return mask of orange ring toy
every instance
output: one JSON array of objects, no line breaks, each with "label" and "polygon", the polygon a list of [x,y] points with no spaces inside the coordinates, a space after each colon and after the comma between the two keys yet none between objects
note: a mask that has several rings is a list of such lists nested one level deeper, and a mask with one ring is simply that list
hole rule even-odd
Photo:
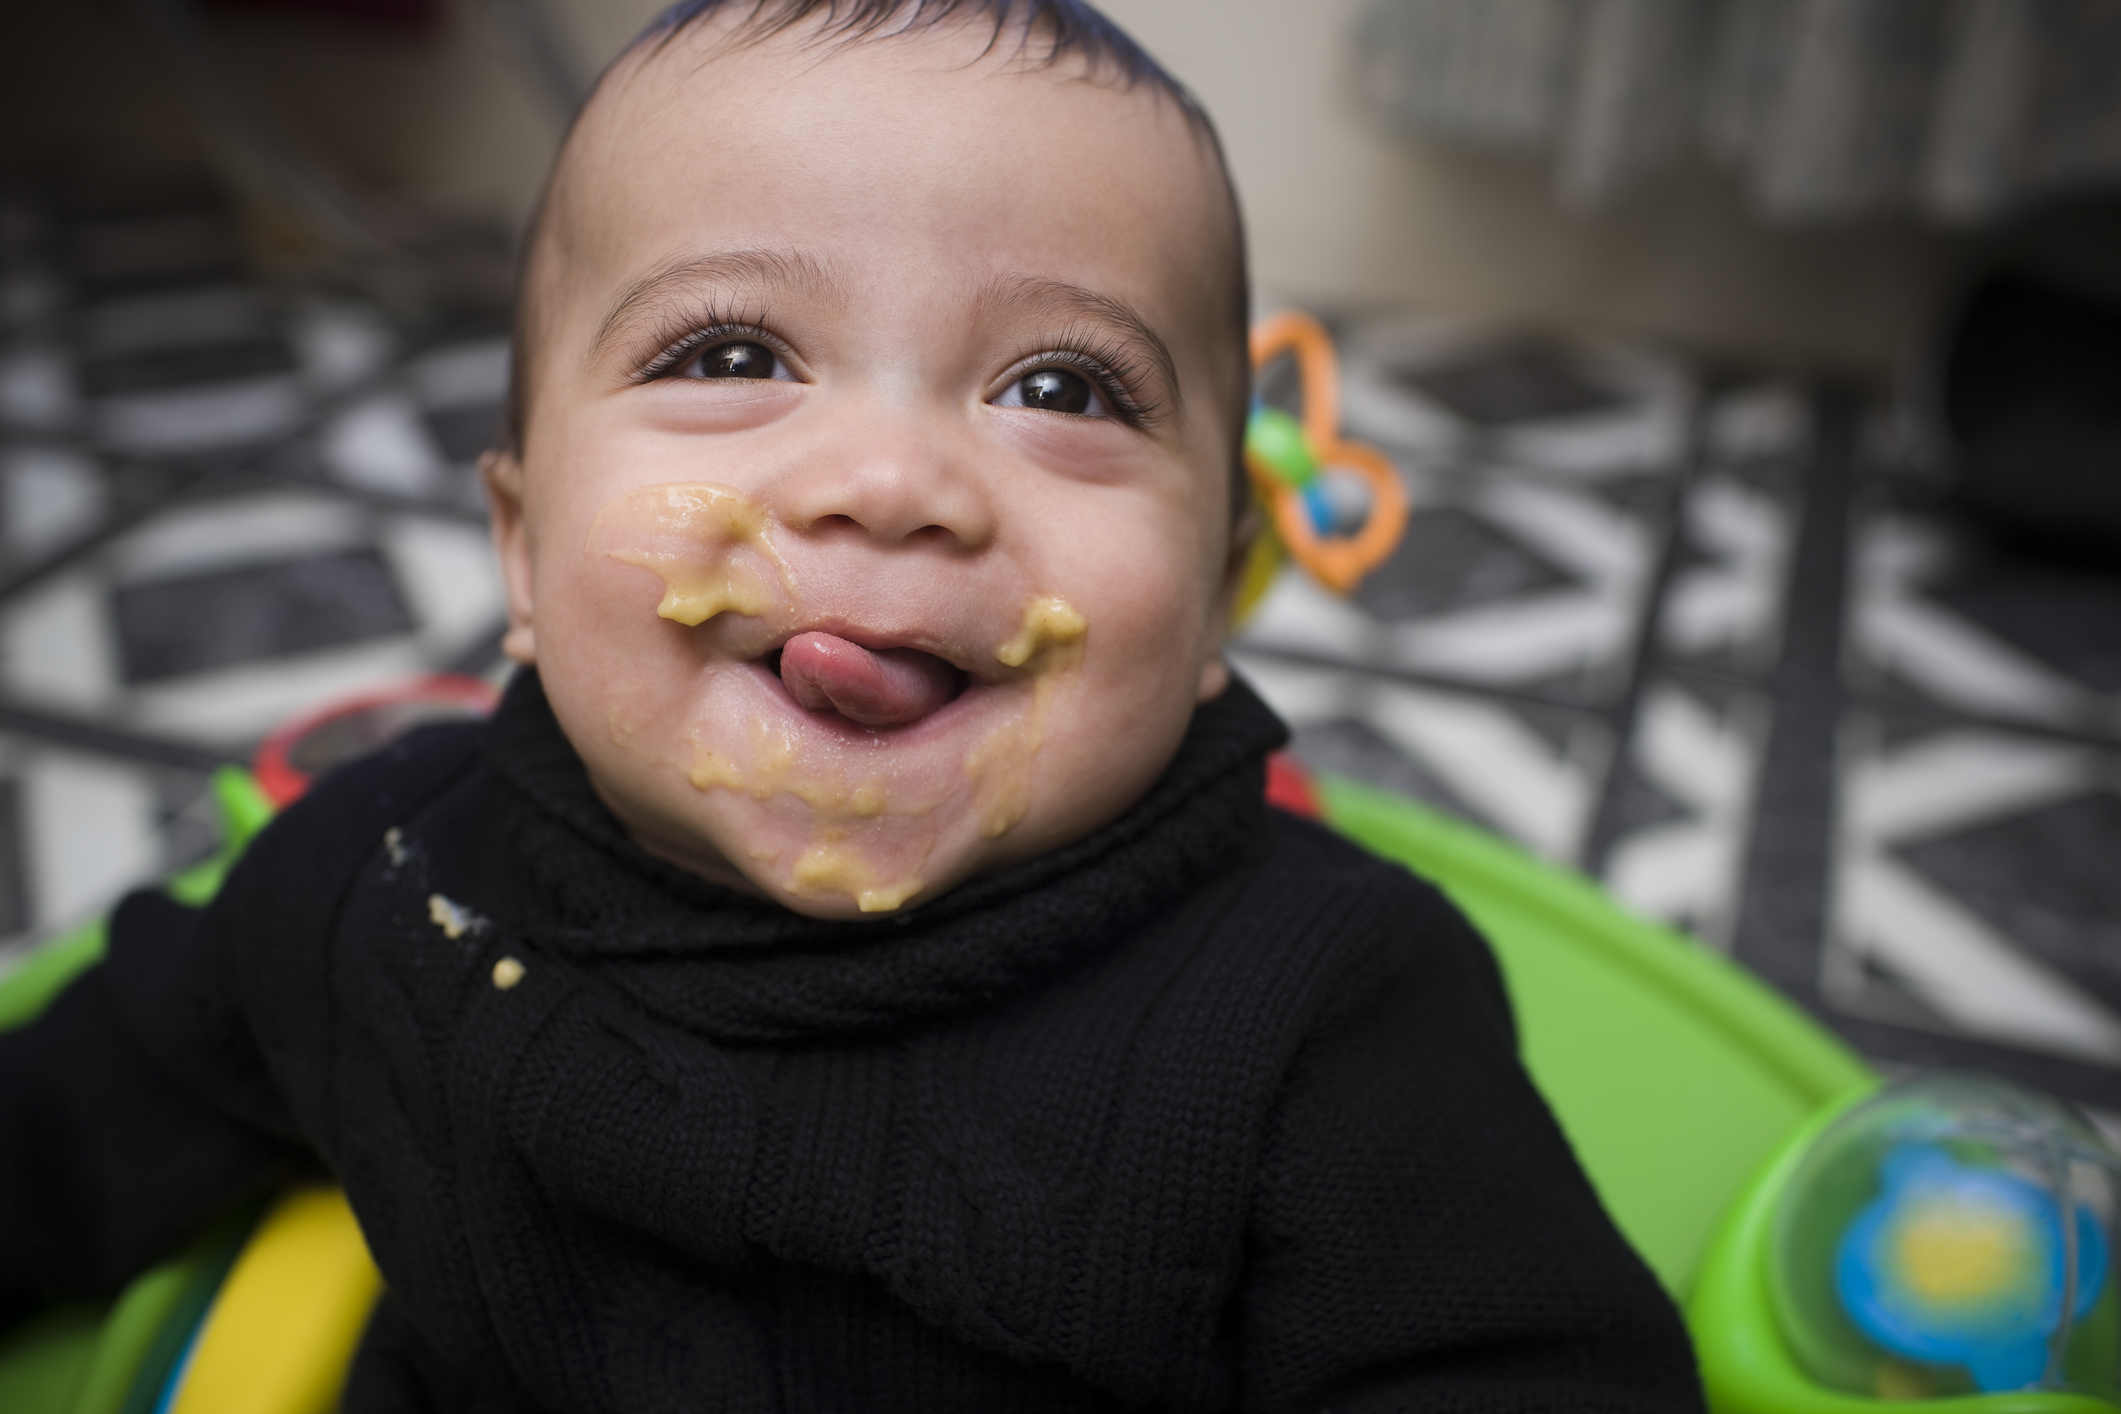
[{"label": "orange ring toy", "polygon": [[1337,355],[1329,335],[1315,319],[1299,311],[1285,311],[1263,320],[1251,330],[1250,351],[1256,374],[1283,352],[1295,355],[1300,383],[1303,439],[1316,466],[1355,473],[1367,481],[1371,494],[1370,512],[1360,530],[1350,536],[1321,536],[1315,529],[1302,496],[1247,441],[1246,464],[1255,489],[1273,516],[1273,526],[1289,553],[1319,581],[1337,593],[1346,594],[1393,552],[1403,534],[1409,513],[1408,497],[1397,471],[1384,455],[1368,445],[1341,440],[1339,428]]}]

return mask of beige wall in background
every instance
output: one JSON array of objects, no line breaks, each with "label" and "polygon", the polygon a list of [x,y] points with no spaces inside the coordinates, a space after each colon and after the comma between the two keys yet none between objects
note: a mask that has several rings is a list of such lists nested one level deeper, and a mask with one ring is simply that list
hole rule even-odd
[{"label": "beige wall in background", "polygon": [[[1545,168],[1530,159],[1469,153],[1382,134],[1357,110],[1344,85],[1349,34],[1363,0],[1106,0],[1106,9],[1200,95],[1220,126],[1246,207],[1257,282],[1264,297],[1333,309],[1384,302],[1516,320],[1628,330],[1747,358],[1883,372],[1965,260],[1964,242],[1889,223],[1792,233],[1754,225],[1727,184],[1701,171],[1665,175],[1597,212],[1564,212],[1553,201]],[[443,32],[418,45],[360,30],[225,13],[214,24],[236,71],[299,138],[371,181],[455,211],[515,222],[530,202],[559,129],[555,113],[523,76],[481,0],[453,0]],[[61,57],[24,70],[12,98],[0,98],[0,151],[21,152],[58,133],[87,148],[118,140],[181,148],[168,129],[176,97],[153,80],[153,53],[127,33],[126,9],[108,0],[74,0],[0,27],[39,26],[35,52]],[[543,0],[589,64],[602,64],[661,6],[662,0]]]},{"label": "beige wall in background", "polygon": [[1106,8],[1201,97],[1221,129],[1247,212],[1257,285],[1270,296],[1331,306],[1381,300],[1508,319],[1624,329],[1747,357],[1883,372],[1960,263],[1957,243],[1909,227],[1883,224],[1805,232],[1774,231],[1751,222],[1732,188],[1704,171],[1671,173],[1595,213],[1567,212],[1556,205],[1544,164],[1526,158],[1472,153],[1385,134],[1359,111],[1346,85],[1350,36],[1365,0],[1108,0]]},{"label": "beige wall in background", "polygon": [[[1255,278],[1262,299],[1337,309],[1385,302],[1513,320],[1627,330],[1741,357],[1883,372],[1923,322],[1964,258],[1960,243],[1910,225],[1881,223],[1798,232],[1772,230],[1750,220],[1733,188],[1706,171],[1670,173],[1597,213],[1564,212],[1554,200],[1546,167],[1532,159],[1460,151],[1384,133],[1359,110],[1346,86],[1350,37],[1365,0],[1102,0],[1102,7],[1200,96],[1219,126],[1245,207]],[[603,60],[662,7],[659,0],[548,0],[586,51]]]}]

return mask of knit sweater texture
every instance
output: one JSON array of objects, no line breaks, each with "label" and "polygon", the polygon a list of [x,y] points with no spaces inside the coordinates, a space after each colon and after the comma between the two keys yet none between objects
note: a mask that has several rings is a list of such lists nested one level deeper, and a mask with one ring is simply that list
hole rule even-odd
[{"label": "knit sweater texture", "polygon": [[527,671],[489,723],[428,729],[331,776],[262,834],[203,913],[142,892],[114,915],[110,954],[29,1027],[0,1037],[0,1303],[108,1291],[222,1211],[311,1166],[343,1184],[388,1286],[347,1390],[348,1413],[549,1411],[1547,1410],[1682,1411],[1700,1407],[1689,1348],[1669,1301],[1611,1226],[1520,1064],[1500,975],[1482,942],[1433,887],[1262,801],[1263,757],[1284,730],[1242,683],[1201,709],[1164,776],[1120,818],[1078,842],[884,920],[816,921],[702,882],[639,851],[607,812]]}]

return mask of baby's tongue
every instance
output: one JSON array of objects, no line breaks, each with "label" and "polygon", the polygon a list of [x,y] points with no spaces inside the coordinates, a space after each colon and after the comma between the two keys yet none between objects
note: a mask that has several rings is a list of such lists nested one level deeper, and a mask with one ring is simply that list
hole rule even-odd
[{"label": "baby's tongue", "polygon": [[780,668],[782,681],[795,701],[811,711],[834,711],[865,727],[897,727],[920,720],[954,699],[961,678],[957,669],[938,657],[917,649],[871,650],[832,634],[814,631],[790,639],[783,647]]}]

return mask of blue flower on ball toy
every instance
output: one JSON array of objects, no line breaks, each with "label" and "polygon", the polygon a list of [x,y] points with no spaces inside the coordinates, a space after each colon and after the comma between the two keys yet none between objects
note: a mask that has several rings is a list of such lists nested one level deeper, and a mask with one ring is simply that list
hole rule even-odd
[{"label": "blue flower on ball toy", "polygon": [[[2014,1390],[2041,1382],[2048,1368],[2051,1341],[2063,1322],[2067,1258],[2059,1205],[2045,1188],[2005,1171],[1962,1164],[1937,1144],[1903,1144],[1879,1168],[1884,1191],[1852,1220],[1838,1248],[1834,1277],[1842,1304],[1857,1327],[1886,1351],[1919,1362],[1964,1366],[1982,1391]],[[2096,1303],[2106,1279],[2109,1253],[2099,1222],[2081,1205],[2074,1214],[2076,1278],[2072,1317],[2081,1321]]]}]

